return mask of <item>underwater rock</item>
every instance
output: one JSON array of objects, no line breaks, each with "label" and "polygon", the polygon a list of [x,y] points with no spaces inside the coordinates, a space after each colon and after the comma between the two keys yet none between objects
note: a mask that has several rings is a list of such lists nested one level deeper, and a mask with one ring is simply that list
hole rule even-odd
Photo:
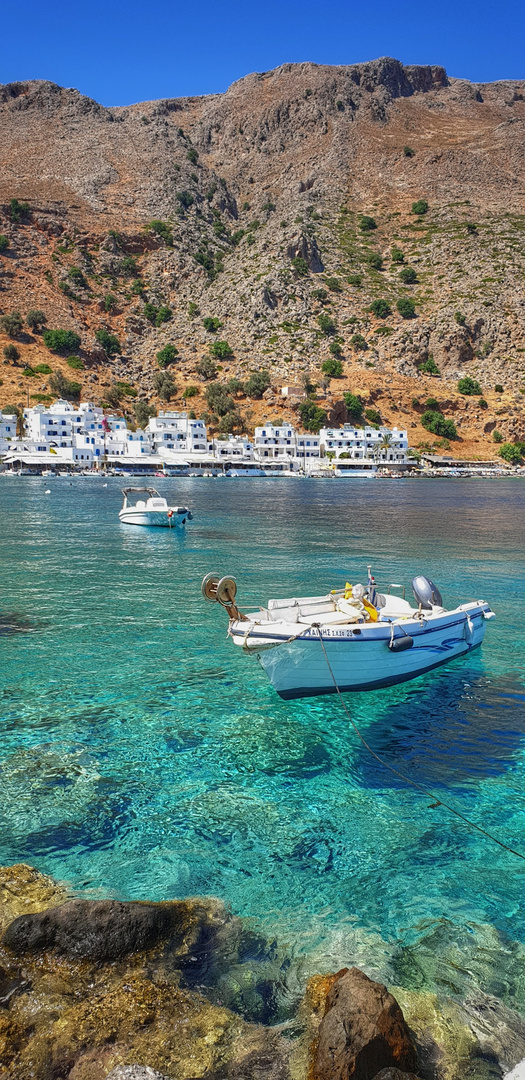
[{"label": "underwater rock", "polygon": [[147,1066],[135,1065],[127,1065],[125,1066],[118,1066],[109,1073],[105,1080],[168,1080],[170,1079]]},{"label": "underwater rock", "polygon": [[16,994],[21,992],[29,985],[28,981],[19,970],[7,970],[0,966],[0,1006],[5,1008]]},{"label": "underwater rock", "polygon": [[45,876],[26,864],[18,864],[8,867],[0,867],[0,932],[19,915],[27,913],[40,912],[67,899],[68,894],[65,889],[49,877]]},{"label": "underwater rock", "polygon": [[417,1066],[417,1055],[400,1007],[395,999],[383,985],[373,981],[357,968],[343,969],[329,991],[326,1000],[326,1012],[320,1024],[313,1072],[316,1080],[369,1080],[382,1069],[394,1066],[411,1073]]},{"label": "underwater rock", "polygon": [[419,1080],[415,1075],[416,1074],[403,1072],[394,1067],[384,1069],[373,1078],[373,1080]]},{"label": "underwater rock", "polygon": [[17,955],[44,951],[50,949],[70,958],[85,958],[107,961],[116,959],[131,953],[146,950],[168,935],[173,928],[176,916],[172,905],[127,903],[111,900],[92,901],[82,900],[73,900],[43,912],[19,916],[10,924],[4,934],[3,943]]}]

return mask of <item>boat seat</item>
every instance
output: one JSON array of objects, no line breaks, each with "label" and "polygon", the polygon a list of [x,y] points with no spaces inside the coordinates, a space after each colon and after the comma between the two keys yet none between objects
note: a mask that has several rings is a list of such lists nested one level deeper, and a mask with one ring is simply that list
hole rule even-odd
[{"label": "boat seat", "polygon": [[417,609],[412,607],[409,602],[401,597],[391,594],[384,595],[385,602],[384,606],[379,609],[379,617],[386,617],[387,619],[405,617],[415,613]]},{"label": "boat seat", "polygon": [[359,612],[357,617],[353,617],[344,612],[338,611],[299,616],[298,623],[310,626],[318,622],[321,626],[328,625],[333,625],[346,624],[358,621],[358,617],[361,617]]},{"label": "boat seat", "polygon": [[144,500],[140,500],[135,504],[135,508],[141,510],[146,508],[146,504]]}]

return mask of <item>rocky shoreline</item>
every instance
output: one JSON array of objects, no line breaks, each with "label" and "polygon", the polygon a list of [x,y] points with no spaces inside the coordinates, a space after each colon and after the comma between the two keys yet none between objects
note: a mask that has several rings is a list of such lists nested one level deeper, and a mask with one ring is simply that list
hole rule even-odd
[{"label": "rocky shoreline", "polygon": [[156,903],[80,898],[28,865],[0,868],[0,1077],[4,1080],[259,1080],[485,1080],[499,1080],[525,1056],[525,1020],[497,999],[484,995],[469,1012],[451,997],[440,1001],[427,991],[383,986],[355,967],[311,977],[286,1015],[278,1005],[275,973],[289,967],[292,959],[280,956],[276,966],[277,942],[264,939],[214,897]]}]

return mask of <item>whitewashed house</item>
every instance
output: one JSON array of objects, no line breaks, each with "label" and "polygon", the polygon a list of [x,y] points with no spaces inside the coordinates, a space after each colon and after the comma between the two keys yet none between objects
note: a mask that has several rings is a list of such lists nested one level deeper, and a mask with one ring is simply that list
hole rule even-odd
[{"label": "whitewashed house", "polygon": [[320,439],[317,435],[306,433],[298,434],[295,428],[291,425],[284,424],[279,426],[269,423],[255,428],[254,451],[255,459],[262,463],[279,460],[288,462],[291,469],[295,466],[299,468],[308,460],[320,458]]},{"label": "whitewashed house", "polygon": [[3,413],[0,409],[0,454],[5,454],[10,450],[12,441],[16,440],[17,428],[17,418],[16,414]]},{"label": "whitewashed house", "polygon": [[329,454],[339,458],[343,455],[354,460],[373,459],[380,463],[390,463],[401,464],[407,462],[408,448],[407,430],[389,429],[382,427],[377,429],[369,426],[361,428],[351,424],[345,424],[341,429],[323,428],[320,432],[321,453],[325,456]]},{"label": "whitewashed house", "polygon": [[208,447],[206,426],[203,420],[189,419],[187,412],[160,411],[158,415],[150,418],[145,432],[150,437],[153,453],[161,453],[165,450],[174,451],[187,454],[208,452]]}]

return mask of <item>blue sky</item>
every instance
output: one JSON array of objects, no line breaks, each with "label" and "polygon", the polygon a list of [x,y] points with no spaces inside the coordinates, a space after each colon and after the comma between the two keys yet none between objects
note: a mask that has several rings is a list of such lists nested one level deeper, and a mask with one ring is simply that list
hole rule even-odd
[{"label": "blue sky", "polygon": [[162,0],[150,5],[133,0],[93,0],[88,4],[59,0],[10,0],[2,12],[3,41],[0,82],[42,77],[78,89],[106,105],[126,104],[148,99],[219,92],[248,72],[268,70],[284,62],[308,60],[328,64],[347,64],[390,54],[405,63],[444,64],[449,74],[477,81],[525,78],[525,4],[511,0],[468,2],[445,0],[431,3],[408,0],[403,4],[378,0],[373,4],[349,2],[315,3],[310,0],[269,0],[255,4],[242,4],[237,0],[226,0],[220,5],[203,0],[198,5]]}]

